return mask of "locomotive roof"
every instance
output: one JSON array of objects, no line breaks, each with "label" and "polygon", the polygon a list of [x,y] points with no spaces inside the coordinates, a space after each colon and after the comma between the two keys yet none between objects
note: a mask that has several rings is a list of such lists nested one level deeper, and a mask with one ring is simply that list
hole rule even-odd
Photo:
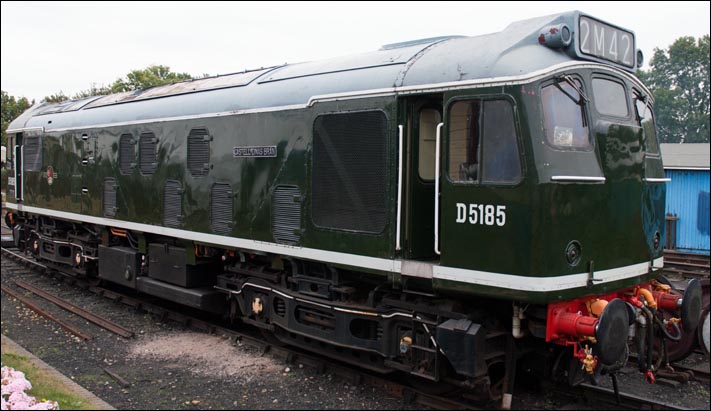
[{"label": "locomotive roof", "polygon": [[395,91],[399,88],[472,80],[524,75],[573,59],[564,49],[547,47],[539,43],[541,29],[564,23],[573,28],[582,12],[572,11],[513,23],[500,32],[472,37],[451,36],[426,39],[384,46],[378,51],[311,62],[292,64],[182,82],[129,92],[54,103],[42,103],[33,107],[11,123],[8,131],[43,127],[47,129],[79,128],[135,121],[240,112],[248,110],[262,110],[277,107],[305,105],[315,96],[378,90]]}]

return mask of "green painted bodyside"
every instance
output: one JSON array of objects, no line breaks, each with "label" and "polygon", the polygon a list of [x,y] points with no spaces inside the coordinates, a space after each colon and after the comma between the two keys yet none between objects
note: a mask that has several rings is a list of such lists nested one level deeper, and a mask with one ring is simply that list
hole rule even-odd
[{"label": "green painted bodyside", "polygon": [[[210,190],[214,183],[230,183],[234,194],[233,225],[230,236],[272,243],[272,190],[278,185],[298,186],[304,195],[302,206],[302,247],[388,259],[402,258],[395,248],[398,153],[398,128],[415,109],[394,96],[317,103],[309,108],[80,130],[45,134],[43,141],[43,172],[25,172],[25,205],[103,217],[102,198],[104,178],[117,179],[117,220],[162,226],[163,188],[167,180],[179,180],[183,186],[181,230],[210,233]],[[442,145],[442,169],[446,171],[448,151],[447,111],[454,100],[473,98],[503,98],[514,104],[523,179],[512,185],[481,185],[454,183],[443,173],[441,186],[440,245],[442,252],[439,264],[450,267],[523,276],[531,279],[585,273],[592,267],[597,271],[648,262],[661,256],[661,249],[652,251],[653,234],[658,231],[664,245],[664,184],[645,184],[643,177],[663,177],[660,158],[646,155],[642,147],[644,137],[635,120],[631,103],[628,119],[614,119],[598,115],[592,102],[586,108],[594,143],[590,151],[566,151],[553,148],[545,142],[539,81],[524,85],[482,88],[444,93],[442,103],[445,122]],[[387,116],[387,194],[388,214],[384,232],[373,234],[315,227],[311,214],[311,169],[314,121],[320,114],[380,109]],[[644,281],[655,274],[651,272],[640,277],[559,292],[535,293],[435,279],[432,287],[445,294],[464,294],[536,302],[544,302],[607,292]],[[136,139],[144,132],[153,132],[157,140],[158,166],[154,175],[144,177],[136,166],[131,175],[122,175],[118,169],[119,136],[128,132]],[[210,171],[206,177],[192,177],[187,168],[187,137],[192,129],[206,127],[213,138],[210,144]],[[489,226],[456,223],[456,203],[506,206],[506,224]],[[233,158],[233,146],[277,146],[277,158]],[[604,184],[552,182],[551,175],[606,176]],[[565,247],[574,239],[582,245],[582,261],[575,267],[565,262]],[[423,230],[411,216],[426,216],[404,209],[402,232]],[[422,184],[405,203],[417,208],[430,191]],[[573,70],[589,85],[591,69]],[[47,182],[47,166],[52,166],[56,175],[51,186]],[[625,80],[628,96],[633,88],[630,80]],[[416,173],[415,158],[407,169]],[[91,159],[84,167],[82,159]]]},{"label": "green painted bodyside", "polygon": [[[226,183],[231,185],[234,195],[232,236],[274,243],[271,224],[272,193],[277,184],[298,186],[304,194],[311,191],[310,169],[313,121],[319,115],[326,113],[371,110],[382,110],[388,119],[389,131],[395,130],[395,97],[385,98],[318,104],[313,109],[281,111],[231,116],[82,130],[71,133],[46,134],[43,139],[44,149],[43,172],[26,172],[25,205],[55,209],[103,218],[102,200],[104,179],[110,177],[116,180],[118,209],[115,219],[159,226],[163,224],[163,189],[167,180],[181,181],[183,192],[181,229],[212,234],[210,223],[210,194],[213,183]],[[382,233],[369,234],[319,228],[312,224],[310,196],[306,196],[302,210],[303,235],[300,246],[384,258],[392,258],[392,224],[394,208]],[[119,136],[130,132],[136,142],[140,134],[152,131],[158,141],[157,148],[158,167],[153,175],[142,175],[137,166],[131,175],[122,175],[118,170]],[[187,138],[191,129],[205,127],[213,138],[210,144],[210,171],[205,177],[192,177],[187,168]],[[277,145],[278,156],[274,158],[233,158],[233,147]],[[394,159],[397,150],[396,139],[388,141],[387,170],[393,170],[398,166]],[[56,174],[52,186],[48,185],[46,169],[51,165]],[[81,160],[93,156],[94,160],[84,167]],[[84,133],[90,137],[85,143],[81,137]],[[82,195],[82,188],[88,189],[88,194]],[[382,177],[392,181],[391,174]],[[388,186],[388,193],[395,188]]]}]

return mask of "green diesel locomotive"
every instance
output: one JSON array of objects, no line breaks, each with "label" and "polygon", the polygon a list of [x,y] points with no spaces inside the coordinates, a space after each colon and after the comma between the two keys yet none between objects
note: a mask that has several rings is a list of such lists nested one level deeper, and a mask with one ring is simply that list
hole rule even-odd
[{"label": "green diesel locomotive", "polygon": [[34,106],[8,126],[10,178],[7,207],[17,246],[59,270],[104,280],[253,325],[281,342],[301,346],[384,373],[399,370],[428,380],[466,387],[510,403],[511,381],[500,384],[527,354],[561,365],[561,358],[580,363],[590,372],[613,371],[626,361],[628,340],[635,339],[641,351],[640,370],[653,380],[654,341],[692,330],[698,320],[701,299],[698,284],[691,284],[682,299],[654,280],[663,267],[665,180],[654,126],[653,97],[633,72],[643,63],[632,32],[577,11],[516,22],[498,33],[474,37],[447,36],[387,45],[371,53],[204,78],[136,91]]}]

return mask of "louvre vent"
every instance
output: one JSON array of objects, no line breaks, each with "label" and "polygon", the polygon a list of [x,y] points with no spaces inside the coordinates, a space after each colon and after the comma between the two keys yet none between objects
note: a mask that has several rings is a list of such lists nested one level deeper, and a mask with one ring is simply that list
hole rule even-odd
[{"label": "louvre vent", "polygon": [[119,149],[119,169],[121,174],[126,175],[130,175],[132,172],[136,164],[135,151],[133,136],[130,134],[123,134],[120,136]]},{"label": "louvre vent", "polygon": [[179,227],[182,220],[182,186],[180,182],[171,180],[168,180],[165,185],[164,190],[163,219],[164,226],[175,228]]},{"label": "louvre vent", "polygon": [[23,155],[24,171],[40,171],[42,168],[42,148],[40,136],[34,136],[30,137],[25,137],[22,150],[23,150]]},{"label": "louvre vent", "polygon": [[277,186],[274,190],[273,194],[272,215],[272,230],[274,238],[277,243],[293,245],[299,245],[301,238],[301,193],[298,187],[292,186]]},{"label": "louvre vent", "polygon": [[382,232],[386,222],[386,143],[387,121],[386,116],[380,111],[360,112],[318,116],[314,123],[314,136],[312,186],[312,217],[315,224],[322,227],[377,233]]},{"label": "louvre vent", "polygon": [[233,204],[233,192],[231,186],[228,184],[218,184],[213,185],[211,192],[211,227],[213,232],[217,234],[226,235],[230,234],[232,226]]},{"label": "louvre vent", "polygon": [[154,173],[157,167],[156,147],[157,141],[153,133],[144,133],[140,135],[139,146],[139,167],[142,174],[146,175],[150,175]]},{"label": "louvre vent", "polygon": [[209,171],[210,151],[210,136],[207,129],[192,129],[188,137],[188,169],[191,175],[195,177],[203,176],[207,175]]},{"label": "louvre vent", "polygon": [[116,217],[117,207],[117,187],[114,178],[104,178],[103,199],[103,213],[105,217],[113,218]]}]

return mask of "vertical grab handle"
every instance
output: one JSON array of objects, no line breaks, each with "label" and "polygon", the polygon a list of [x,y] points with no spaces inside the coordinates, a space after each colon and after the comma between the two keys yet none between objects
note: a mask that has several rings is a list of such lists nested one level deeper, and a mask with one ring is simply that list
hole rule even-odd
[{"label": "vertical grab handle", "polygon": [[436,131],[436,142],[435,165],[435,188],[434,199],[435,203],[434,205],[435,209],[434,214],[434,250],[437,255],[440,255],[439,242],[439,208],[440,186],[440,152],[441,130],[444,124],[445,123],[438,123]]},{"label": "vertical grab handle", "polygon": [[[20,146],[20,168],[19,172],[21,177],[19,184],[19,190],[20,196],[18,201],[24,201],[24,170],[26,167],[24,156],[24,144]],[[16,185],[15,190],[18,191],[18,183],[16,180]]]},{"label": "vertical grab handle", "polygon": [[399,134],[398,151],[399,155],[398,170],[398,186],[397,209],[396,236],[396,250],[401,250],[401,216],[402,194],[403,165],[403,125],[398,125]]}]

